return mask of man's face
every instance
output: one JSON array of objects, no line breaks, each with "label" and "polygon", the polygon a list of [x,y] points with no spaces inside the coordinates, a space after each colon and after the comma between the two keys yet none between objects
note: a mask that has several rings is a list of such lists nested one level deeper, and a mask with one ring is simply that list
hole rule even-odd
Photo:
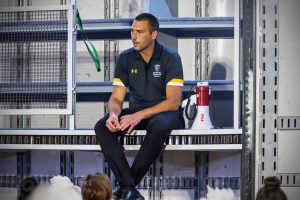
[{"label": "man's face", "polygon": [[151,32],[149,24],[149,22],[145,20],[141,21],[136,21],[136,19],[133,23],[131,31],[131,37],[134,49],[138,51],[142,51],[146,49],[152,45],[155,40],[157,36],[157,31],[153,31]]}]

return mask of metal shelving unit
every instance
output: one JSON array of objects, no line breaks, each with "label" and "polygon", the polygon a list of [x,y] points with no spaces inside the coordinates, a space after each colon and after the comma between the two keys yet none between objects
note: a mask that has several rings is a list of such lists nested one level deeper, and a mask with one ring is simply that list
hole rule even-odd
[{"label": "metal shelving unit", "polygon": [[[233,110],[233,123],[231,127],[227,127],[223,129],[203,130],[174,130],[166,141],[166,151],[191,151],[195,152],[196,166],[197,173],[196,178],[186,177],[177,178],[164,176],[161,171],[162,166],[162,162],[157,161],[152,168],[152,174],[147,176],[152,182],[152,186],[147,185],[147,179],[144,185],[139,188],[148,189],[154,199],[161,199],[162,190],[167,189],[191,189],[195,190],[195,197],[199,197],[205,195],[206,188],[202,187],[208,183],[206,181],[211,185],[218,183],[229,186],[235,189],[239,189],[239,177],[212,177],[208,178],[203,165],[206,161],[206,153],[209,151],[223,151],[240,152],[242,149],[242,130],[240,126],[240,98],[241,88],[239,65],[240,16],[238,9],[235,9],[235,17],[223,17],[169,18],[159,18],[160,24],[160,32],[176,38],[211,38],[234,39],[235,48],[234,57],[234,80],[208,80],[214,92],[221,93],[225,93],[234,103]],[[0,150],[61,150],[62,152],[83,151],[97,151],[101,150],[97,143],[94,131],[89,129],[81,130],[75,128],[74,113],[68,113],[69,121],[69,127],[65,129],[20,129],[11,130],[5,129],[0,129]],[[93,20],[83,20],[83,26],[86,32],[87,36],[90,40],[116,40],[129,39],[131,26],[133,19],[97,19]],[[106,101],[112,90],[111,82],[74,82],[74,75],[72,81],[68,80],[72,88],[73,112],[77,102],[84,101]],[[139,149],[139,145],[145,135],[145,131],[135,131],[133,135],[120,137],[126,151],[134,151]],[[186,96],[196,81],[185,81],[183,91]],[[73,34],[77,34],[77,41],[82,41],[82,36],[78,31],[78,26],[72,27]],[[13,85],[5,85],[4,89],[9,93],[17,93],[22,91],[9,89]],[[73,76],[75,73],[74,56],[72,61],[73,71]],[[239,0],[235,0],[235,6],[239,8]],[[63,163],[64,167],[69,168],[68,163]],[[89,98],[85,98],[86,94],[92,94]],[[76,42],[73,37],[73,42],[74,48]],[[34,30],[25,34],[35,33]],[[98,97],[93,99],[93,94]],[[15,180],[13,176],[10,179]],[[156,179],[160,176],[160,180]],[[78,177],[78,181],[82,180]]]},{"label": "metal shelving unit", "polygon": [[[233,28],[237,21],[232,17],[199,17],[197,18],[168,18],[160,19],[160,31],[178,38],[224,38],[232,38],[240,32]],[[133,19],[98,19],[94,20],[83,20],[83,25],[87,35],[91,39],[103,40],[104,39],[129,39],[131,26]],[[76,95],[76,99],[80,101],[81,97],[87,93],[102,96],[100,100],[104,101],[108,99],[108,96],[112,90],[111,82],[94,82],[90,83],[86,82],[78,82],[73,89]],[[238,102],[236,95],[240,93],[240,81],[228,80],[215,81],[211,80],[209,82],[215,92],[233,92],[233,96],[234,102]],[[26,84],[14,89],[13,84],[3,84],[2,90],[8,94],[14,94],[21,93],[19,94],[30,93],[30,88],[28,89]],[[235,106],[234,119],[234,129],[229,129],[223,132],[230,134],[230,130],[234,133],[236,129],[241,131],[237,125],[240,122],[236,122],[239,118],[239,111]],[[196,82],[194,81],[185,81],[183,92],[187,94]],[[41,129],[38,134],[43,135],[47,135],[47,131]],[[5,135],[8,130],[0,130],[0,134]],[[237,63],[237,68],[235,65],[235,74],[239,72]],[[81,34],[78,34],[77,39],[81,40]],[[70,129],[80,134],[80,130],[74,130]],[[14,25],[12,26],[17,28],[20,33],[20,28]],[[10,144],[6,144],[5,148],[9,148]],[[33,26],[40,23],[36,22],[30,26]],[[50,24],[55,27],[55,23],[51,22]],[[49,130],[57,132],[62,130]],[[47,91],[51,91],[51,87],[47,89]],[[10,149],[15,149],[12,145]],[[238,42],[238,38],[234,40]],[[24,134],[27,132],[24,129]],[[27,31],[31,33],[33,31]],[[2,144],[0,148],[4,146]]]}]

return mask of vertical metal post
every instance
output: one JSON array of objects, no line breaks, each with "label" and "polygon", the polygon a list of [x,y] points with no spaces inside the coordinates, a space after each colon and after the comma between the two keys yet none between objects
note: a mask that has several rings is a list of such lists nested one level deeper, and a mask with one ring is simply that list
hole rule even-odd
[{"label": "vertical metal post", "polygon": [[[114,40],[111,48],[114,51],[110,53],[112,54],[111,56],[112,60],[110,60],[110,79],[112,79],[114,75],[114,71],[117,58],[117,57],[119,53],[119,42],[118,40]],[[119,18],[119,0],[114,0],[114,18]]]},{"label": "vertical metal post", "polygon": [[195,153],[195,168],[196,186],[194,199],[198,199],[202,197],[206,197],[207,188],[206,187],[208,183],[207,181],[208,177],[208,166],[209,152],[205,152],[197,151]]},{"label": "vertical metal post", "polygon": [[20,192],[19,190],[19,186],[22,181],[31,174],[31,151],[27,151],[25,152],[18,152],[17,155],[17,170],[16,185],[18,189],[18,193]]},{"label": "vertical metal post", "polygon": [[[104,68],[103,66],[104,74],[104,81],[106,82],[110,81],[110,41],[108,40],[104,40]],[[104,3],[104,18],[106,19],[110,19],[111,13],[111,0],[105,0]],[[107,108],[107,104],[105,101],[104,106],[104,113],[106,113],[108,112]]]},{"label": "vertical metal post", "polygon": [[[69,127],[70,131],[75,129],[76,120],[75,115],[76,117],[76,53],[77,35],[76,20],[77,4],[77,0],[71,0],[71,4],[72,8],[71,10],[68,10],[68,41],[67,46],[68,50],[67,69],[67,77],[66,77],[68,85],[68,104],[67,108],[72,110],[71,111],[71,115],[68,115],[69,119],[67,121],[67,116],[61,117],[60,119],[63,123],[60,125],[65,126],[65,128]],[[65,4],[68,2],[60,2]]]},{"label": "vertical metal post", "polygon": [[[103,67],[104,71],[104,81],[106,82],[110,81],[110,44],[109,40],[104,40],[104,69]],[[108,113],[107,106],[107,102],[105,102],[104,105],[104,113]]]},{"label": "vertical metal post", "polygon": [[157,162],[156,169],[156,185],[157,183],[155,199],[158,200],[163,200],[164,180],[164,153],[162,150],[162,152],[158,158],[157,157],[156,164]]},{"label": "vertical metal post", "polygon": [[[206,80],[208,79],[209,59],[209,40],[207,39],[195,39],[195,80]],[[195,3],[195,13],[196,17],[207,17],[209,12],[209,1],[207,0],[196,0]]]},{"label": "vertical metal post", "polygon": [[104,81],[106,82],[110,81],[110,42],[109,40],[105,40],[104,43]]},{"label": "vertical metal post", "polygon": [[149,182],[148,193],[148,199],[150,200],[154,200],[155,198],[155,176],[156,162],[154,162],[151,166],[148,171],[148,175],[149,179],[148,177]]},{"label": "vertical metal post", "polygon": [[72,182],[74,178],[74,152],[72,151],[61,151],[60,154],[60,173],[61,175],[69,177]]},{"label": "vertical metal post", "polygon": [[17,185],[19,185],[22,180],[31,174],[31,151],[27,151],[23,152],[18,152],[17,155]]},{"label": "vertical metal post", "polygon": [[114,0],[114,5],[113,3],[114,7],[114,18],[119,18],[119,0]]},{"label": "vertical metal post", "polygon": [[[207,181],[208,177],[208,162],[209,152],[200,152],[196,151],[195,154],[195,173],[196,181],[195,186],[196,184],[194,195],[194,199],[198,199],[202,197],[206,197],[207,188],[206,187],[208,183]],[[196,42],[195,49],[195,62],[196,60],[195,67],[195,80],[208,80],[209,62],[209,39],[195,39],[195,44]],[[209,16],[209,0],[195,0],[196,10],[196,17],[205,17]]]},{"label": "vertical metal post", "polygon": [[24,118],[25,122],[23,123],[25,123],[25,127],[28,128],[32,127],[31,126],[31,116],[27,116],[29,115],[25,116],[25,120]]},{"label": "vertical metal post", "polygon": [[[201,80],[201,56],[202,58],[201,49],[201,40],[199,39],[195,39],[195,80]],[[200,17],[201,15],[201,0],[195,0],[195,13],[196,17]]]},{"label": "vertical metal post", "polygon": [[158,200],[162,200],[163,198],[163,181],[164,177],[163,168],[163,151],[151,166],[148,172],[148,174],[150,186],[148,190],[148,199]]},{"label": "vertical metal post", "polygon": [[242,144],[243,148],[242,149],[241,182],[241,199],[246,200],[250,200],[254,199],[254,188],[255,162],[255,127],[256,111],[255,107],[256,103],[256,65],[255,61],[256,51],[256,37],[255,26],[256,12],[255,1],[244,1],[242,6],[243,18],[243,48],[242,55],[243,59],[244,79],[244,107],[243,111],[244,111],[243,131]]},{"label": "vertical metal post", "polygon": [[234,0],[235,4],[234,21],[234,116],[233,125],[234,129],[236,129],[240,128],[240,79],[240,0]]},{"label": "vertical metal post", "polygon": [[[108,40],[104,40],[104,81],[107,82],[111,81],[113,76],[115,64],[116,62],[116,57],[118,56],[119,50],[119,42],[116,40],[112,41]],[[104,11],[104,16],[106,19],[115,18],[119,18],[119,2],[118,0],[114,0],[114,1],[113,5],[110,0],[105,0]],[[105,103],[104,106],[104,113],[108,113],[107,107],[107,103]]]}]

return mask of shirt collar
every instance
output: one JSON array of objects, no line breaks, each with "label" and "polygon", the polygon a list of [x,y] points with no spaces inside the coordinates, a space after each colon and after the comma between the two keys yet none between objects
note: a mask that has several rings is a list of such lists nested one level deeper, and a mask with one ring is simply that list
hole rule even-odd
[{"label": "shirt collar", "polygon": [[163,49],[162,45],[156,41],[155,44],[154,51],[152,55],[152,58],[157,60],[160,59],[161,54]]},{"label": "shirt collar", "polygon": [[[156,41],[155,40],[155,44],[153,53],[151,59],[156,59],[156,60],[160,59],[161,54],[163,49],[163,46],[159,43]],[[140,56],[139,52],[134,50],[134,55],[136,60],[139,59],[141,59],[141,56]]]}]

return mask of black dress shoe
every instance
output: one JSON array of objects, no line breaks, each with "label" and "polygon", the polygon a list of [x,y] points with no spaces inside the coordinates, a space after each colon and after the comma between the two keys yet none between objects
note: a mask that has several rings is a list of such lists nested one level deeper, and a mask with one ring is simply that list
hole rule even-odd
[{"label": "black dress shoe", "polygon": [[138,190],[134,188],[134,189],[129,190],[125,191],[124,192],[122,196],[122,199],[127,200],[144,200],[145,198],[140,194]]},{"label": "black dress shoe", "polygon": [[123,193],[123,189],[120,187],[114,192],[113,193],[113,199],[116,200],[121,200],[122,198]]}]

